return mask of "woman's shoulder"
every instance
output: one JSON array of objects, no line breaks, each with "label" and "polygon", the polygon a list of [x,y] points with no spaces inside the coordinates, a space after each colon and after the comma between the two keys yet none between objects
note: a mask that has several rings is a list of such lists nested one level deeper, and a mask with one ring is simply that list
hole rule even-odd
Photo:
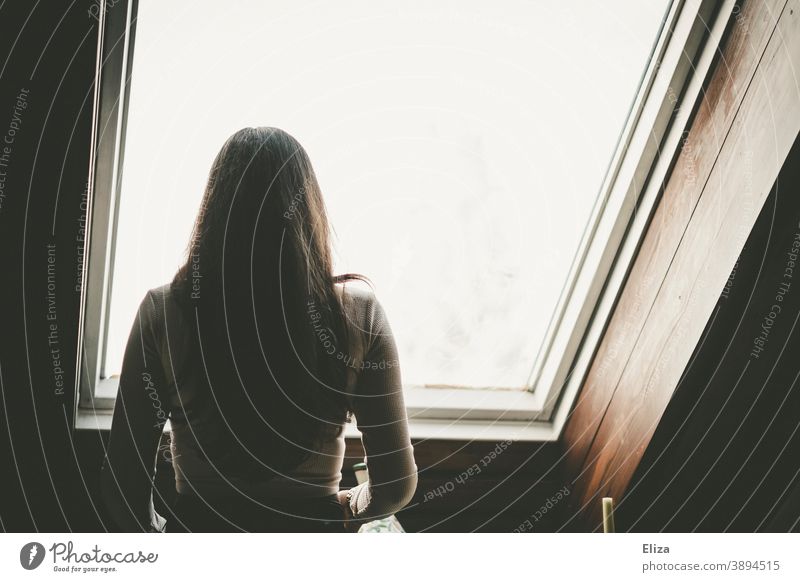
[{"label": "woman's shoulder", "polygon": [[140,325],[148,325],[153,327],[157,327],[166,315],[167,307],[172,298],[171,282],[163,285],[149,289],[144,295],[140,303],[138,314]]},{"label": "woman's shoulder", "polygon": [[343,311],[350,325],[371,339],[378,335],[390,333],[387,319],[382,305],[372,288],[359,282],[349,282],[342,284],[337,284],[337,288],[342,294]]},{"label": "woman's shoulder", "polygon": [[153,297],[156,300],[165,300],[171,296],[172,290],[172,283],[170,282],[157,287],[152,288],[147,291],[147,296]]},{"label": "woman's shoulder", "polygon": [[337,283],[336,288],[340,294],[343,308],[349,320],[354,322],[363,323],[370,318],[376,307],[380,305],[372,288],[361,282],[357,281],[353,282]]},{"label": "woman's shoulder", "polygon": [[342,295],[343,299],[352,303],[363,305],[368,305],[377,301],[373,289],[366,284],[358,281],[346,281],[348,282],[337,283],[336,288]]},{"label": "woman's shoulder", "polygon": [[172,288],[171,282],[163,285],[149,289],[145,294],[142,300],[142,306],[150,308],[157,314],[170,299]]}]

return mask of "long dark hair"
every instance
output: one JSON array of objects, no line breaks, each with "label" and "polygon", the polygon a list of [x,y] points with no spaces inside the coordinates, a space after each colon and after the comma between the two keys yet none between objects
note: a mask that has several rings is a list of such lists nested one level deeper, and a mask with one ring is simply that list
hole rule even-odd
[{"label": "long dark hair", "polygon": [[[329,436],[338,432],[350,414],[345,390],[348,338],[343,301],[334,284],[358,276],[333,274],[329,224],[320,188],[306,151],[293,137],[276,127],[242,128],[228,139],[214,160],[185,261],[174,277],[172,288],[193,331],[180,377],[200,379],[206,404],[216,411],[211,430],[203,430],[201,447],[218,469],[230,475],[264,479],[297,466]],[[191,407],[187,407],[188,422],[192,423]]]}]

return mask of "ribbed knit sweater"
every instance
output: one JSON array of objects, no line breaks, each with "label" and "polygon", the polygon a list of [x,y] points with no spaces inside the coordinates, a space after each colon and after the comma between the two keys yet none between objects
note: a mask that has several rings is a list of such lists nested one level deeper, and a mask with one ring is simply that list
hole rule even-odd
[{"label": "ribbed knit sweater", "polygon": [[[164,422],[168,416],[171,422],[171,451],[161,453],[170,455],[176,473],[176,488],[179,493],[211,498],[235,493],[262,498],[292,499],[318,497],[338,493],[345,447],[343,431],[325,442],[296,468],[262,483],[224,477],[202,453],[195,435],[203,429],[203,414],[195,410],[190,424],[181,409],[191,405],[196,387],[177,384],[173,370],[173,358],[182,343],[182,334],[191,333],[171,292],[170,285],[148,291],[140,306],[127,344],[102,481],[103,495],[110,513],[124,529],[162,531],[165,521],[153,511],[152,492],[154,464]],[[383,309],[372,293],[352,286],[337,286],[347,296],[344,302],[350,340],[347,391],[366,454],[370,480],[350,490],[350,507],[355,517],[364,520],[395,513],[409,502],[416,488],[417,472],[408,431],[396,345]]]}]

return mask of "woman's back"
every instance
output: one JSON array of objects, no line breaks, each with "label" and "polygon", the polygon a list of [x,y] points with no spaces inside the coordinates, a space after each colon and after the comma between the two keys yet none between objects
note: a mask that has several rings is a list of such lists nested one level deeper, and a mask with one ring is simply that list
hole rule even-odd
[{"label": "woman's back", "polygon": [[[141,496],[154,471],[147,460],[168,414],[172,425],[172,458],[179,501],[250,499],[276,501],[321,499],[337,494],[344,448],[343,426],[351,412],[358,420],[372,480],[352,490],[348,504],[357,518],[393,512],[409,500],[417,480],[408,432],[395,343],[382,309],[371,292],[340,284],[355,276],[333,276],[327,221],[320,190],[305,151],[289,134],[273,128],[245,128],[228,139],[214,162],[186,261],[170,284],[150,291],[142,303],[126,349],[107,460],[106,489],[110,497]],[[132,513],[138,523],[155,523],[151,503],[147,517],[138,502]],[[137,463],[144,474],[135,476]]]},{"label": "woman's back", "polygon": [[[176,379],[176,363],[192,354],[186,351],[186,332],[191,328],[171,293],[170,286],[166,285],[150,291],[142,302],[126,356],[120,398],[125,400],[126,420],[146,414],[155,427],[168,415],[171,422],[171,444],[170,457],[175,473],[177,494],[195,497],[211,508],[231,497],[239,497],[275,508],[285,500],[313,500],[338,493],[345,446],[343,430],[330,431],[330,436],[299,465],[291,470],[259,479],[227,476],[205,453],[203,443],[211,441],[224,429],[212,399],[205,396],[203,362],[195,362],[189,375]],[[393,513],[407,504],[416,487],[416,469],[409,437],[395,344],[390,327],[382,308],[372,293],[350,285],[341,286],[351,339],[349,350],[336,353],[348,366],[347,391],[362,437],[371,480],[351,491],[351,508],[355,517],[365,519]],[[120,476],[120,467],[133,468],[140,464],[109,447],[107,474],[112,466]],[[127,387],[145,383],[144,398],[135,398]],[[130,496],[124,492],[126,483],[133,485],[140,479],[116,479],[124,498]],[[149,363],[145,354],[151,354]]]}]

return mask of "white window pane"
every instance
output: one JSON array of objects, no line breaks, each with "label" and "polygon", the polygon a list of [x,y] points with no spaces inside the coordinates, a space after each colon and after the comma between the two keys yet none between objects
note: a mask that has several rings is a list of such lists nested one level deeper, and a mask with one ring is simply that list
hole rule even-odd
[{"label": "white window pane", "polygon": [[137,305],[146,290],[169,281],[181,261],[212,159],[225,139],[242,126],[272,125],[288,130],[305,146],[315,166],[337,236],[337,270],[363,273],[372,279],[394,329],[406,383],[524,388],[667,6],[667,1],[454,3],[340,2],[333,3],[207,2],[140,0],[105,372],[118,374],[125,342]]}]

